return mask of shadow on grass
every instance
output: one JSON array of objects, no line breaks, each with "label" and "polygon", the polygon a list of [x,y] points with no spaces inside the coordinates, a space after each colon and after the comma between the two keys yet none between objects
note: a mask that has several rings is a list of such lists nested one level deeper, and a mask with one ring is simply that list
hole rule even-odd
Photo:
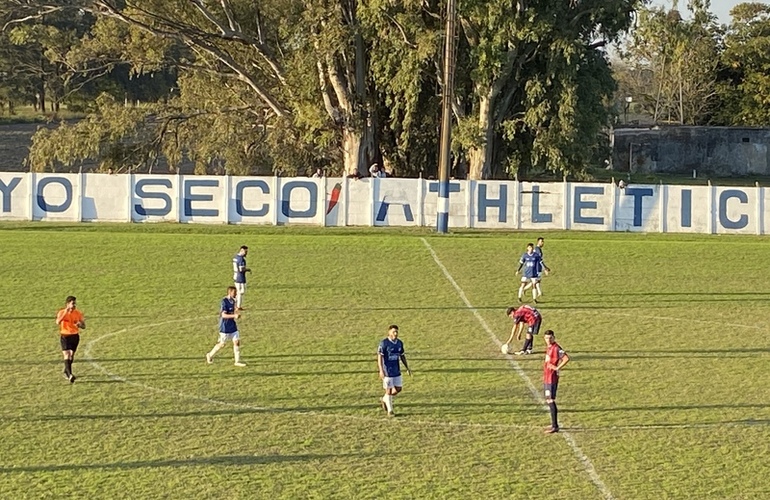
[{"label": "shadow on grass", "polygon": [[742,419],[740,420],[732,420],[709,422],[675,423],[660,423],[621,425],[614,425],[591,427],[563,427],[570,432],[575,432],[640,431],[670,430],[681,429],[717,428],[722,427],[737,427],[766,426],[770,425],[770,419]]},{"label": "shadow on grass", "polygon": [[588,360],[597,360],[604,361],[616,359],[660,359],[703,358],[741,358],[754,357],[761,354],[770,353],[770,348],[743,348],[715,349],[707,348],[709,349],[691,350],[654,350],[636,351],[632,350],[598,351],[583,352],[577,351],[570,351],[573,359]]},{"label": "shadow on grass", "polygon": [[673,405],[630,406],[603,407],[597,408],[565,408],[564,413],[586,413],[609,412],[626,412],[649,411],[671,411],[694,410],[731,409],[763,409],[770,408],[770,404],[739,403],[731,404],[711,404],[695,405],[691,404]]},{"label": "shadow on grass", "polygon": [[16,467],[0,467],[0,473],[17,473],[96,470],[131,470],[147,468],[167,468],[213,466],[219,465],[226,466],[261,465],[291,462],[305,462],[331,460],[341,458],[361,458],[373,456],[373,454],[299,454],[297,455],[231,455],[187,458],[183,459],[166,459],[87,464],[65,464],[27,465]]},{"label": "shadow on grass", "polygon": [[[53,315],[43,316],[27,316],[5,317],[0,316],[0,321],[27,320],[50,320],[53,322],[57,316],[54,313]],[[89,316],[87,317],[87,321],[97,319],[106,319],[129,318],[143,318],[146,316],[138,315],[125,315],[103,316]]]}]

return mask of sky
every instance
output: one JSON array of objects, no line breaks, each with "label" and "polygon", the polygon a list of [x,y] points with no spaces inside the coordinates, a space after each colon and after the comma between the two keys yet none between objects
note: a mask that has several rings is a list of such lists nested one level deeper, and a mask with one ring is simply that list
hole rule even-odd
[{"label": "sky", "polygon": [[[720,22],[726,24],[731,20],[729,12],[734,6],[741,3],[752,2],[769,4],[770,0],[747,0],[743,1],[739,0],[711,0],[711,6],[710,10],[718,17]],[[669,7],[673,4],[672,0],[654,0],[651,2],[655,5],[659,5]],[[679,0],[679,6],[681,10],[686,10],[687,0]]]}]

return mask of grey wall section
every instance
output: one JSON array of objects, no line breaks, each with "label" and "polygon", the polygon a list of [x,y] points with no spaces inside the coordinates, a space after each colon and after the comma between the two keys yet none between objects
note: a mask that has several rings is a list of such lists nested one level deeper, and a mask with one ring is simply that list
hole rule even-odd
[{"label": "grey wall section", "polygon": [[642,129],[637,128],[615,129],[613,133],[613,168],[619,171],[635,173],[651,173],[692,174],[692,170],[697,170],[699,174],[725,177],[732,176],[757,175],[770,176],[770,129],[763,128],[707,127],[685,127]]}]

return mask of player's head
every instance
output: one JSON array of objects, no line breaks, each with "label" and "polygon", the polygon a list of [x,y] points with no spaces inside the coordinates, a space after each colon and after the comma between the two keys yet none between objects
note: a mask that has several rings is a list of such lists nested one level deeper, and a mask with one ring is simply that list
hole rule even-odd
[{"label": "player's head", "polygon": [[542,247],[544,244],[544,239],[543,237],[539,237],[537,240],[536,244],[538,247]]},{"label": "player's head", "polygon": [[546,330],[544,333],[544,339],[547,345],[551,345],[555,343],[556,342],[555,338],[555,334],[553,330]]},{"label": "player's head", "polygon": [[68,296],[65,301],[65,305],[74,309],[76,306],[76,297],[74,296]]},{"label": "player's head", "polygon": [[506,316],[511,317],[516,312],[516,308],[513,306],[506,308]]},{"label": "player's head", "polygon": [[533,253],[534,249],[534,244],[532,243],[528,243],[526,247],[526,252],[530,254]]},{"label": "player's head", "polygon": [[244,245],[239,248],[239,254],[244,256],[247,255],[248,251],[248,246]]},{"label": "player's head", "polygon": [[227,289],[227,297],[231,298],[235,298],[237,294],[237,289],[233,286],[229,286]]},{"label": "player's head", "polygon": [[388,337],[392,340],[396,339],[398,336],[399,331],[399,327],[395,324],[391,324],[388,328]]}]

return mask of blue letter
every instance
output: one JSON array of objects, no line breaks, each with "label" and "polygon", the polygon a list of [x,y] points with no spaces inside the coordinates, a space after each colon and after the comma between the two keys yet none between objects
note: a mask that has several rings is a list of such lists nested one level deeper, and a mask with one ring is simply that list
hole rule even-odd
[{"label": "blue letter", "polygon": [[735,189],[728,190],[722,191],[720,195],[719,208],[719,220],[723,228],[728,229],[740,229],[745,228],[748,224],[748,217],[746,214],[742,214],[736,222],[728,218],[727,213],[727,201],[731,198],[738,198],[741,204],[748,204],[748,197],[745,192]]},{"label": "blue letter", "polygon": [[[72,202],[72,184],[68,179],[59,177],[46,177],[39,182],[37,186],[37,203],[40,209],[44,211],[44,212],[57,213],[65,212],[70,206]],[[65,188],[65,201],[58,205],[49,205],[47,204],[43,195],[43,191],[46,186],[52,183],[59,183]]]},{"label": "blue letter", "polygon": [[11,212],[11,194],[21,181],[21,177],[14,177],[10,182],[10,184],[6,185],[3,180],[0,179],[0,191],[3,196],[3,205],[2,212]]},{"label": "blue letter", "polygon": [[507,185],[503,184],[499,185],[499,198],[495,200],[487,198],[487,185],[482,183],[478,185],[477,210],[479,222],[486,222],[486,212],[489,207],[498,207],[498,222],[503,223],[507,222]]},{"label": "blue letter", "polygon": [[596,209],[598,204],[594,201],[582,201],[582,195],[586,194],[595,195],[604,195],[604,187],[585,187],[577,186],[574,190],[574,222],[578,223],[600,225],[604,224],[604,217],[583,217],[581,213],[583,209]]},{"label": "blue letter", "polygon": [[[317,205],[318,195],[317,186],[314,182],[304,181],[292,181],[283,185],[282,190],[282,212],[286,217],[293,218],[314,218],[317,212]],[[295,211],[291,209],[290,202],[291,194],[293,189],[303,188],[308,190],[310,199],[310,205],[306,211]]]},{"label": "blue letter", "polygon": [[[429,183],[429,192],[434,192],[438,193],[439,191],[440,182],[434,181]],[[453,183],[449,182],[449,193],[456,192],[460,192],[460,183]]]},{"label": "blue letter", "polygon": [[691,227],[692,197],[692,191],[688,189],[683,189],[681,193],[682,193],[681,209],[681,227]]},{"label": "blue letter", "polygon": [[[380,222],[384,221],[387,215],[388,209],[391,204],[383,200],[380,204],[380,206],[376,217],[376,221]],[[405,219],[410,222],[414,222],[414,219],[410,204],[406,203],[402,203]]]},{"label": "blue letter", "polygon": [[548,213],[540,213],[539,208],[540,189],[538,185],[534,185],[532,188],[532,222],[537,223],[541,222],[546,223],[552,222],[552,214]]},{"label": "blue letter", "polygon": [[211,179],[203,179],[199,180],[184,180],[184,212],[185,216],[217,217],[220,212],[216,209],[193,209],[191,204],[195,201],[212,201],[214,197],[210,194],[200,194],[196,195],[192,194],[192,187],[219,187],[219,181]]},{"label": "blue letter", "polygon": [[633,227],[640,227],[642,224],[642,213],[643,203],[642,198],[645,196],[652,196],[654,191],[650,188],[627,188],[625,191],[626,196],[634,196],[634,212]]},{"label": "blue letter", "polygon": [[244,191],[246,188],[253,187],[261,189],[264,194],[270,194],[270,188],[266,182],[261,180],[248,180],[239,182],[236,186],[235,194],[236,208],[236,212],[240,215],[246,217],[258,217],[265,216],[269,210],[269,205],[265,202],[260,209],[254,210],[246,209],[243,204],[244,196]]},{"label": "blue letter", "polygon": [[167,216],[171,211],[171,197],[165,193],[160,193],[148,192],[144,190],[145,186],[160,186],[168,188],[172,188],[172,182],[168,179],[140,179],[135,186],[135,195],[141,199],[156,199],[163,200],[165,204],[164,208],[150,209],[146,209],[140,204],[135,204],[134,209],[137,214],[143,216]]}]

